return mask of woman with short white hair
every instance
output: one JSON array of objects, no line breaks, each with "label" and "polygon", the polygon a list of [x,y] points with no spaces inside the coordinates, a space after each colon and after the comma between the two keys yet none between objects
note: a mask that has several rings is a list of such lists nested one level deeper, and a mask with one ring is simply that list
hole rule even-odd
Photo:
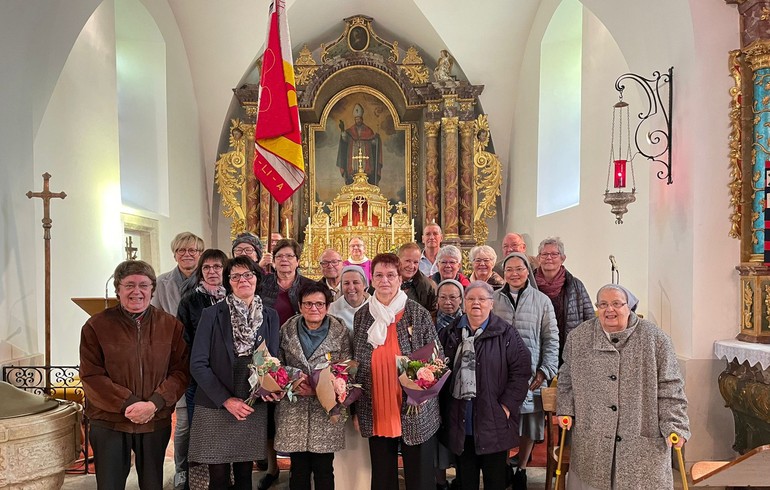
[{"label": "woman with short white hair", "polygon": [[472,282],[478,280],[486,282],[491,285],[494,289],[502,288],[505,283],[504,279],[498,274],[493,269],[497,261],[497,256],[493,248],[487,245],[480,245],[472,248],[469,253],[469,257],[473,272],[469,279]]},{"label": "woman with short white hair", "polygon": [[438,267],[438,271],[430,277],[437,284],[444,280],[449,279],[455,280],[461,283],[466,288],[470,283],[469,279],[461,273],[462,261],[462,254],[459,248],[453,245],[447,245],[440,248],[436,260]]}]

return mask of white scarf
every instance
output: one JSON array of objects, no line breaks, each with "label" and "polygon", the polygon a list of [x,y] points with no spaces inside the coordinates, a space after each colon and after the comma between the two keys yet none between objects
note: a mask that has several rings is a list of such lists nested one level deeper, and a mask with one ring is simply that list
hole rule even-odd
[{"label": "white scarf", "polygon": [[394,323],[396,314],[403,310],[408,297],[403,291],[399,290],[389,305],[384,305],[376,299],[376,294],[371,296],[369,303],[369,311],[374,319],[374,321],[368,330],[368,341],[374,349],[384,344],[387,334],[387,328],[390,324]]},{"label": "white scarf", "polygon": [[360,260],[356,260],[351,257],[350,256],[347,260],[349,263],[359,265],[364,263],[370,260],[365,254]]}]

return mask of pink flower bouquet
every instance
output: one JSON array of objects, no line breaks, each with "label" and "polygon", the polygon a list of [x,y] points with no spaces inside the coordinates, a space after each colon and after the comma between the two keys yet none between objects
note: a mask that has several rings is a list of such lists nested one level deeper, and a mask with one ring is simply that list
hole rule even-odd
[{"label": "pink flower bouquet", "polygon": [[353,382],[358,368],[358,363],[352,359],[339,362],[328,362],[317,366],[310,378],[310,382],[320,403],[329,415],[332,421],[336,423],[340,418],[344,409],[348,407],[359,398],[362,392],[361,385]]},{"label": "pink flower bouquet", "polygon": [[396,360],[399,374],[399,381],[407,396],[407,404],[412,408],[416,408],[426,401],[437,397],[442,387],[452,371],[448,369],[448,360],[439,356],[438,344],[427,344],[408,356],[398,356]]},{"label": "pink flower bouquet", "polygon": [[285,393],[287,398],[291,401],[296,401],[297,397],[295,391],[301,376],[301,370],[288,366],[283,366],[277,358],[270,356],[264,341],[255,351],[252,358],[252,362],[249,366],[250,372],[249,382],[251,387],[251,392],[245,403],[253,405],[257,398],[273,394]]}]

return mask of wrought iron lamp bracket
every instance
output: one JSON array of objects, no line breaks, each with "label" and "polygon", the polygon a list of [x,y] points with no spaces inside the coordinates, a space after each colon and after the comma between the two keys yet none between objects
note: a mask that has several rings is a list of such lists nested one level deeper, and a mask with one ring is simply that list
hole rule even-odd
[{"label": "wrought iron lamp bracket", "polygon": [[[673,74],[673,66],[665,72],[655,71],[650,79],[646,78],[634,73],[627,73],[620,76],[615,83],[615,88],[619,93],[622,101],[626,80],[631,80],[639,84],[647,97],[647,110],[638,114],[640,121],[635,132],[634,143],[639,154],[654,162],[661,164],[666,168],[657,172],[657,177],[662,180],[666,180],[668,185],[672,184],[672,162],[671,158],[672,128]],[[665,129],[654,129],[646,133],[645,137],[652,149],[649,154],[641,149],[639,142],[643,124],[649,119],[655,116],[660,112],[665,120]],[[667,101],[664,101],[661,95],[661,88],[668,83],[668,94]],[[654,153],[661,147],[661,151]]]}]

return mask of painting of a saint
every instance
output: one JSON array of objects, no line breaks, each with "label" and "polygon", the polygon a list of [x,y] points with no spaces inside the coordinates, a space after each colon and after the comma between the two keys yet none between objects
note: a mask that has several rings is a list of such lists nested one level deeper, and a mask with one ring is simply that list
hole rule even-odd
[{"label": "painting of a saint", "polygon": [[375,185],[379,185],[382,167],[382,146],[380,136],[364,123],[364,108],[359,104],[355,104],[352,113],[354,121],[352,125],[346,128],[344,120],[339,119],[339,126],[341,133],[337,158],[337,165],[346,184],[352,183],[355,174],[360,166],[368,176],[368,182]]},{"label": "painting of a saint", "polygon": [[410,125],[400,123],[392,105],[378,93],[352,89],[329,102],[329,107],[319,126],[312,129],[313,183],[314,200],[328,203],[336,197],[342,186],[353,182],[353,177],[358,171],[360,161],[369,183],[380,187],[382,194],[393,202],[407,202],[407,175],[409,148],[407,142],[410,134]]}]

